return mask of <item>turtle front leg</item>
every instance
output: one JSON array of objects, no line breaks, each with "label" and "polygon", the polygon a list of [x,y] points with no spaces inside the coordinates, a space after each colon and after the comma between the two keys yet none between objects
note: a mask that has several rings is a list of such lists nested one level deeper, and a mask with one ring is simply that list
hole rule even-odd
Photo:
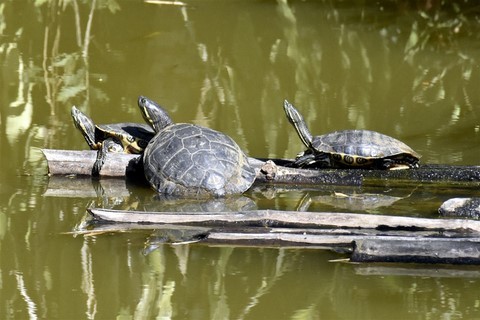
[{"label": "turtle front leg", "polygon": [[309,150],[306,151],[298,155],[294,163],[294,165],[300,168],[322,168],[331,167],[332,163],[329,155],[325,153],[313,153]]},{"label": "turtle front leg", "polygon": [[98,150],[96,160],[92,168],[92,177],[100,177],[100,172],[105,162],[108,153],[123,153],[123,148],[120,142],[113,138],[104,140],[101,144],[101,146]]}]

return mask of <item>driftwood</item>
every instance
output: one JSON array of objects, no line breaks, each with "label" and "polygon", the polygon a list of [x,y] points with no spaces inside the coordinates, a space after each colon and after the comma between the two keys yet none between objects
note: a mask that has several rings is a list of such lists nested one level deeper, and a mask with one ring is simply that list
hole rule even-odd
[{"label": "driftwood", "polygon": [[460,217],[474,219],[480,219],[480,198],[453,198],[444,202],[439,209],[439,213],[443,216],[448,217]]},{"label": "driftwood", "polygon": [[372,239],[358,240],[354,242],[354,248],[350,260],[353,262],[372,262],[431,263],[454,264],[480,264],[480,238],[470,239],[448,239],[422,238],[388,239],[383,239]]},{"label": "driftwood", "polygon": [[473,231],[480,232],[480,221],[461,219],[433,219],[396,216],[376,215],[349,213],[323,212],[306,212],[271,210],[255,210],[239,212],[226,212],[204,213],[193,212],[189,213],[169,212],[155,212],[129,211],[94,208],[86,209],[95,220],[128,223],[146,223],[187,224],[209,226],[235,226],[278,227],[313,228],[350,228],[373,229],[381,230],[386,229],[409,230],[432,230],[441,231],[445,230],[463,232]]},{"label": "driftwood", "polygon": [[[434,165],[421,165],[418,169],[389,171],[383,170],[341,169],[332,169],[310,170],[291,168],[287,166],[293,161],[282,159],[273,159],[267,163],[265,159],[248,158],[257,173],[257,182],[270,182],[282,184],[316,184],[349,185],[357,186],[362,185],[377,185],[408,184],[433,183],[444,186],[459,185],[480,186],[480,166],[456,166]],[[64,150],[42,149],[47,161],[49,175],[91,175],[91,169],[96,158],[96,152],[89,150],[80,151]],[[137,155],[115,154],[109,154],[99,175],[106,177],[136,177],[143,176],[136,165]]]},{"label": "driftwood", "polygon": [[95,234],[140,229],[154,230],[150,241],[182,243],[199,242],[211,245],[271,246],[322,248],[351,254],[351,262],[404,262],[466,264],[480,264],[480,221],[449,219],[433,219],[341,213],[297,212],[270,210],[257,210],[232,213],[207,213],[147,212],[125,211],[92,208],[88,210],[95,222],[104,222],[87,229],[84,234]]}]

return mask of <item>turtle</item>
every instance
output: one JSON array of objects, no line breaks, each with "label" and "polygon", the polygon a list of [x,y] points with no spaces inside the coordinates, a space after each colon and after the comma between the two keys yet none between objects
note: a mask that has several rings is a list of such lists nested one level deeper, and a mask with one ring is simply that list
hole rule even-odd
[{"label": "turtle", "polygon": [[324,135],[317,136],[313,136],[310,132],[303,117],[292,104],[285,100],[284,103],[284,110],[289,121],[294,127],[301,140],[308,149],[297,156],[294,165],[301,168],[315,168],[319,167],[344,168],[387,169],[387,170],[415,168],[418,167],[418,163],[421,156],[411,148],[404,143],[394,138],[374,131],[366,130],[345,130],[332,132]]},{"label": "turtle", "polygon": [[225,134],[212,129],[189,123],[174,123],[168,114],[160,105],[141,95],[138,100],[138,105],[146,122],[151,125],[156,133],[155,137],[149,142],[142,157],[145,178],[158,193],[169,196],[200,197],[220,197],[246,192],[254,182],[256,174],[247,157],[234,140]]},{"label": "turtle", "polygon": [[142,153],[150,140],[154,137],[155,133],[149,125],[142,123],[121,123],[103,124],[95,125],[92,119],[78,109],[74,105],[71,110],[71,113],[75,127],[81,132],[91,150],[98,150],[97,154],[97,158],[92,169],[92,176],[99,176],[100,171],[105,161],[106,153],[117,153],[138,154]]}]

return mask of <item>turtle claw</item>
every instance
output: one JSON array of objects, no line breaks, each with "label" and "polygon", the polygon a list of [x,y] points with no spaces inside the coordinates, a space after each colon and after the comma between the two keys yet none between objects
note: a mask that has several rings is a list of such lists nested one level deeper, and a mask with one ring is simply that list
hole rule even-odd
[{"label": "turtle claw", "polygon": [[100,172],[102,168],[105,161],[105,156],[103,156],[101,155],[102,151],[101,150],[103,149],[99,149],[97,153],[97,157],[95,162],[92,168],[92,174],[91,172],[92,177],[98,177],[100,176]]}]

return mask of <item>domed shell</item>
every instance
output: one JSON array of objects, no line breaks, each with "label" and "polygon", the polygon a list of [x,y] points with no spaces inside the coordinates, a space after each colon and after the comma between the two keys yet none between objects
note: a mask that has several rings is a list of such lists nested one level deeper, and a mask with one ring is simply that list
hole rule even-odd
[{"label": "domed shell", "polygon": [[317,136],[313,138],[312,146],[318,151],[332,153],[340,153],[352,155],[356,155],[371,158],[382,158],[396,155],[404,153],[413,155],[419,157],[417,153],[406,144],[394,138],[374,131],[364,130],[346,130],[342,131],[336,131],[325,135]]},{"label": "domed shell", "polygon": [[394,138],[374,131],[364,130],[345,130],[343,131],[337,131],[327,134],[313,137],[312,146],[315,152],[327,153],[331,155],[334,161],[344,165],[359,166],[369,165],[373,160],[388,159],[393,159],[398,163],[403,163],[415,166],[421,156],[404,143]]},{"label": "domed shell", "polygon": [[150,142],[145,150],[143,163],[145,175],[150,184],[157,192],[168,195],[193,196],[203,196],[207,195],[222,196],[241,193],[249,189],[255,179],[255,170],[249,165],[247,157],[236,143],[227,135],[211,129],[191,124],[173,124],[160,131]]}]

